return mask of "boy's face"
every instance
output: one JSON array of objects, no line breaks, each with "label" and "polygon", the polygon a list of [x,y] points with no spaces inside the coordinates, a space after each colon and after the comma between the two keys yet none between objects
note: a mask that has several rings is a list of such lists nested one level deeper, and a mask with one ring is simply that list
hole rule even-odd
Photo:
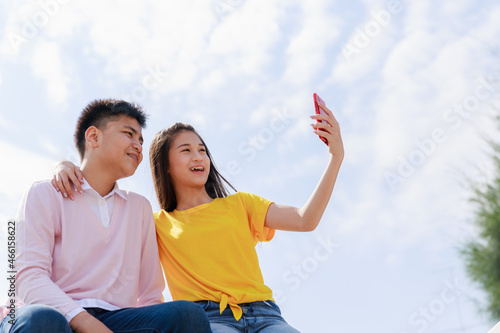
[{"label": "boy's face", "polygon": [[135,118],[124,116],[120,116],[117,120],[109,121],[107,125],[100,131],[100,140],[98,148],[100,163],[106,172],[113,172],[117,179],[132,176],[143,159],[142,150],[143,139],[141,127]]}]

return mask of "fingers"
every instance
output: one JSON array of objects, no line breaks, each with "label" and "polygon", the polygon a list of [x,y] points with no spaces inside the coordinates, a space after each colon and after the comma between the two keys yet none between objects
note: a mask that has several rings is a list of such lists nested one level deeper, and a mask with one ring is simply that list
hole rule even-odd
[{"label": "fingers", "polygon": [[56,180],[56,176],[55,175],[51,181],[52,184],[56,191],[58,192],[60,191],[57,184]]},{"label": "fingers", "polygon": [[81,171],[75,167],[74,172],[70,172],[70,173],[66,175],[69,179],[64,179],[63,183],[67,189],[69,187],[68,195],[72,194],[73,185],[75,186],[77,190],[80,194],[82,193],[82,189],[81,185],[83,181],[81,181],[79,176],[77,174],[78,171],[81,175]]},{"label": "fingers", "polygon": [[328,115],[318,114],[311,116],[311,118],[316,119],[321,121],[322,120],[327,122],[333,127],[338,127],[339,129],[339,124],[334,115],[333,116],[333,112],[325,106],[318,104],[323,110]]},{"label": "fingers", "polygon": [[74,196],[73,194],[72,187],[68,179],[68,175],[66,174],[58,174],[56,177],[56,182],[61,193],[65,198],[69,198],[68,197],[72,200],[74,200]]},{"label": "fingers", "polygon": [[59,192],[66,198],[74,199],[73,189],[75,187],[77,191],[81,194],[83,191],[82,187],[83,181],[83,175],[81,171],[78,167],[72,165],[70,166],[63,166],[58,168],[54,177],[51,182],[55,189]]},{"label": "fingers", "polygon": [[330,109],[325,106],[319,105],[326,114],[316,114],[310,117],[318,121],[310,126],[312,126],[314,130],[314,133],[320,137],[327,144],[332,155],[342,159],[344,154],[344,150],[342,140],[340,126],[338,122]]},{"label": "fingers", "polygon": [[314,131],[313,132],[322,138],[326,139],[326,144],[329,145],[337,134],[340,135],[340,131],[336,130],[332,127],[326,124],[321,123],[317,123],[312,125]]},{"label": "fingers", "polygon": [[312,119],[323,120],[327,122],[328,123],[322,122],[317,122],[310,125],[312,126],[314,130],[320,130],[325,131],[331,134],[336,133],[334,132],[340,133],[340,128],[339,124],[335,120],[326,118],[322,118],[327,116],[322,116],[319,118],[320,116],[314,115],[316,116],[311,116]]},{"label": "fingers", "polygon": [[333,123],[333,124],[321,122],[317,122],[310,125],[315,129],[319,129],[322,130],[332,133],[334,133],[331,131],[340,132],[340,125],[339,127],[338,123]]},{"label": "fingers", "polygon": [[74,184],[79,193],[82,194],[83,190],[82,185],[84,183],[83,180],[83,174],[80,169],[76,166],[75,167],[75,176],[77,180]]},{"label": "fingers", "polygon": [[340,130],[337,130],[332,127],[328,126],[324,124],[319,124],[312,127],[315,128],[314,133],[320,137],[328,145],[330,153],[334,156],[342,160],[344,155],[344,149],[341,135]]}]

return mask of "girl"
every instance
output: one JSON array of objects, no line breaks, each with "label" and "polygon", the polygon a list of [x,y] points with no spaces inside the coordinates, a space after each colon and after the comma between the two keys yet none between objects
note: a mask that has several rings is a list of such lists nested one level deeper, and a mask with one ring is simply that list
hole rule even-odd
[{"label": "girl", "polygon": [[[224,182],[233,188],[219,173],[214,165],[208,148],[193,127],[187,124],[177,123],[159,132],[153,140],[150,150],[150,161],[156,192],[161,209],[155,217],[160,258],[173,300],[187,300],[196,302],[207,312],[213,332],[298,332],[286,323],[272,297],[272,291],[264,284],[255,249],[257,241],[271,241],[276,229],[291,231],[311,231],[316,228],[329,201],[344,155],[344,151],[338,122],[328,108],[321,106],[327,115],[314,115],[310,117],[318,121],[312,125],[315,133],[326,140],[331,156],[326,169],[316,188],[304,206],[300,208],[276,204],[255,194],[239,192],[229,196]],[[72,166],[59,172],[54,179],[65,196],[68,191],[61,179],[67,182],[68,178],[76,179]]]}]

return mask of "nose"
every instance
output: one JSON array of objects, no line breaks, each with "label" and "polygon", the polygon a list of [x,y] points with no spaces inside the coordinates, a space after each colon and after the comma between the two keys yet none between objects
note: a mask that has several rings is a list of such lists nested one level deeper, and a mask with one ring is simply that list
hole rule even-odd
[{"label": "nose", "polygon": [[143,147],[139,140],[135,141],[132,145],[135,150],[139,153],[142,153]]},{"label": "nose", "polygon": [[201,152],[195,151],[193,156],[193,160],[197,161],[201,161],[203,159],[201,154],[199,153]]}]

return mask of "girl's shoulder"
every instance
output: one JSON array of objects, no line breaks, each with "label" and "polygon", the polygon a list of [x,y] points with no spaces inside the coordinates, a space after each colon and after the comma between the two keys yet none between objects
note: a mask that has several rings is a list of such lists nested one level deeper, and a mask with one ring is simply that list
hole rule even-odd
[{"label": "girl's shoulder", "polygon": [[222,199],[225,199],[229,201],[233,200],[237,200],[242,201],[251,200],[255,198],[256,198],[260,197],[252,193],[246,192],[237,192],[235,193],[230,195]]},{"label": "girl's shoulder", "polygon": [[265,204],[263,205],[268,205],[273,202],[256,194],[255,194],[247,192],[238,192],[236,193],[231,195],[223,199],[227,199],[229,203],[230,202],[239,202],[243,204],[244,206],[248,207],[256,205]]},{"label": "girl's shoulder", "polygon": [[153,212],[154,219],[156,220],[160,218],[160,217],[164,217],[169,214],[164,210],[163,209],[159,210],[161,211]]}]

